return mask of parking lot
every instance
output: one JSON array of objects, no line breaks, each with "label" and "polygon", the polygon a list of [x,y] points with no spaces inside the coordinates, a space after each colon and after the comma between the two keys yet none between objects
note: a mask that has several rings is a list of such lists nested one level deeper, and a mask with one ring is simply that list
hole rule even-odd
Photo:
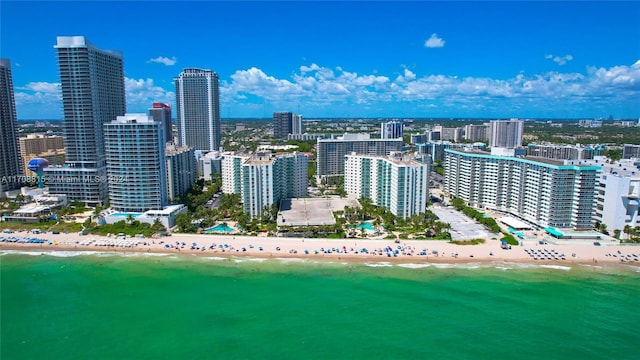
[{"label": "parking lot", "polygon": [[496,236],[487,230],[484,226],[451,207],[434,206],[429,209],[436,214],[442,222],[449,223],[451,226],[450,232],[453,240],[468,240],[480,238],[485,239],[489,239]]},{"label": "parking lot", "polygon": [[326,225],[331,225],[335,224],[335,220],[333,216],[333,211],[344,210],[344,206],[359,207],[359,205],[355,199],[342,198],[338,197],[327,197],[325,198],[308,198],[288,199],[281,201],[280,210],[277,222],[278,226],[303,226]]}]

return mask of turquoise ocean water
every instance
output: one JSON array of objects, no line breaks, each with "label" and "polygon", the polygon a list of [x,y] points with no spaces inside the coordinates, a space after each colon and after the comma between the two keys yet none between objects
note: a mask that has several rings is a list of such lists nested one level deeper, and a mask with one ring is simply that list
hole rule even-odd
[{"label": "turquoise ocean water", "polygon": [[0,257],[0,298],[1,302],[0,359],[9,359],[420,359],[640,359],[640,274],[637,269],[609,269],[582,267],[559,269],[510,265],[506,268],[466,265],[414,268],[335,263],[233,260],[166,256],[145,256],[87,255],[67,257],[44,255],[5,254]]}]

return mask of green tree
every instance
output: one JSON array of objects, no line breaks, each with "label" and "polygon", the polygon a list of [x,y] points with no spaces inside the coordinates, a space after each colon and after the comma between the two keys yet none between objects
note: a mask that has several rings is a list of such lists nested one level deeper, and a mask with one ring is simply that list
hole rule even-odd
[{"label": "green tree", "polygon": [[191,223],[192,219],[190,213],[185,213],[178,215],[176,218],[176,225],[178,226],[178,230],[185,233],[190,232],[195,232],[193,231],[194,225],[193,227]]},{"label": "green tree", "polygon": [[166,229],[164,225],[161,222],[159,218],[156,218],[152,226],[152,229],[157,233],[162,233],[166,231]]},{"label": "green tree", "polygon": [[618,160],[622,159],[623,152],[622,149],[605,149],[604,151],[604,155],[610,159],[611,159],[612,162],[618,161]]}]

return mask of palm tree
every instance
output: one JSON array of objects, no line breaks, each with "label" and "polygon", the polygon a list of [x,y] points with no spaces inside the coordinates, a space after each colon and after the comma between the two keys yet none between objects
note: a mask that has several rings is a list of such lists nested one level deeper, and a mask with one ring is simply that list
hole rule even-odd
[{"label": "palm tree", "polygon": [[163,224],[161,223],[159,218],[156,218],[152,226],[155,232],[161,232],[166,230]]},{"label": "palm tree", "polygon": [[613,232],[615,238],[617,239],[621,238],[620,237],[621,230],[619,229],[615,229]]},{"label": "palm tree", "polygon": [[604,234],[608,234],[607,229],[607,225],[604,223],[599,223],[597,227],[600,232]]},{"label": "palm tree", "polygon": [[633,228],[629,225],[625,225],[623,232],[627,235],[627,239],[630,239],[631,237],[631,233],[633,232]]}]

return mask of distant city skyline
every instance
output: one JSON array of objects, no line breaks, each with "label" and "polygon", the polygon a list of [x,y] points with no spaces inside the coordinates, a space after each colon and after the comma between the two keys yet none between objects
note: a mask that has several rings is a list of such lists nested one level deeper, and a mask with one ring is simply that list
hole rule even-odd
[{"label": "distant city skyline", "polygon": [[[269,118],[273,112],[286,111],[302,114],[305,119],[327,117],[441,118],[454,117],[487,118],[607,118],[640,118],[640,29],[637,25],[640,2],[238,2],[37,2],[38,12],[31,11],[35,2],[2,1],[0,53],[11,60],[18,119],[59,119],[63,117],[59,74],[55,50],[56,36],[85,36],[102,48],[122,51],[124,60],[127,113],[145,113],[152,102],[164,102],[175,108],[174,77],[184,69],[195,67],[214,70],[220,77],[220,114],[222,118]],[[169,26],[160,26],[150,13],[177,14],[190,13]],[[285,13],[287,21],[273,22]]]}]

